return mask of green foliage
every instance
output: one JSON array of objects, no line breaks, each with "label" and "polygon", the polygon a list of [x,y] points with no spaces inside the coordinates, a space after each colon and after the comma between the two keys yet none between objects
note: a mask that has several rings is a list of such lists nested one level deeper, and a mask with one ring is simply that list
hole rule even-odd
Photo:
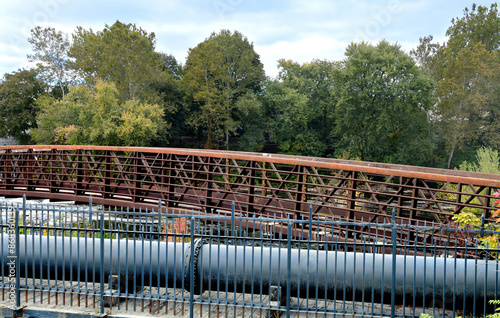
[{"label": "green foliage", "polygon": [[43,28],[38,26],[31,30],[31,37],[27,40],[32,46],[34,54],[28,55],[28,60],[32,62],[38,62],[37,65],[38,71],[46,84],[59,87],[58,88],[63,98],[68,88],[64,83],[68,82],[67,75],[69,68],[69,60],[67,55],[70,45],[69,40],[67,35],[50,27]]},{"label": "green foliage", "polygon": [[97,79],[102,79],[115,83],[121,101],[132,99],[138,99],[149,102],[158,103],[157,93],[150,87],[159,81],[165,81],[164,77],[169,77],[170,73],[163,70],[164,63],[160,55],[155,52],[156,38],[154,33],[149,33],[133,24],[126,24],[116,21],[112,26],[105,25],[104,30],[96,32],[78,27],[73,35],[73,42],[69,51],[69,56],[74,59],[72,67],[88,84],[95,84]]},{"label": "green foliage", "polygon": [[476,157],[477,163],[470,163],[466,161],[462,162],[459,167],[459,170],[479,172],[486,173],[500,174],[500,159],[498,151],[492,149],[488,147],[483,147],[479,149],[478,148]]},{"label": "green foliage", "polygon": [[162,119],[163,112],[157,104],[153,105],[142,103],[136,100],[129,100],[123,105],[123,109],[116,127],[116,131],[118,138],[124,145],[145,146],[150,146],[152,139],[156,138],[163,125],[166,126]]},{"label": "green foliage", "polygon": [[162,63],[163,76],[162,76],[150,86],[151,90],[158,94],[158,104],[163,107],[164,114],[163,118],[165,122],[170,124],[165,126],[168,130],[164,129],[159,132],[159,138],[154,141],[153,146],[163,146],[167,144],[181,145],[182,136],[190,135],[191,131],[186,126],[185,122],[188,115],[183,105],[185,97],[185,93],[180,86],[180,80],[183,74],[183,66],[171,55],[163,53],[159,53]]},{"label": "green foliage", "polygon": [[[476,155],[477,163],[473,163],[463,162],[460,166],[460,170],[484,173],[500,173],[500,162],[498,152],[491,149],[482,147],[478,150]],[[471,225],[476,227],[481,225],[481,219],[480,217],[484,210],[479,208],[465,207],[462,212],[452,217],[452,220],[460,225]],[[497,235],[487,235],[480,238],[481,242],[480,246],[485,249],[494,248],[498,248],[499,238]],[[499,231],[500,227],[497,220],[497,222],[488,224],[490,230]],[[470,203],[479,205],[483,204],[476,197]],[[462,195],[461,199],[463,203],[471,199],[466,195]],[[497,218],[500,210],[492,214],[493,218]],[[498,253],[492,251],[490,255],[498,258]],[[500,197],[500,195],[497,191],[493,196],[497,198]],[[497,206],[499,202],[497,199],[492,205]],[[485,196],[485,190],[480,193]],[[451,189],[456,192],[456,187]]]},{"label": "green foliage", "polygon": [[433,104],[433,80],[419,69],[411,57],[402,51],[399,46],[382,41],[376,47],[365,43],[351,44],[346,51],[347,58],[337,74],[338,78],[334,91],[338,102],[335,109],[335,133],[339,139],[337,146],[338,151],[347,151],[354,157],[359,157],[364,160],[425,165],[429,159],[433,145],[432,135],[427,117],[427,112]]},{"label": "green foliage", "polygon": [[471,211],[466,211],[468,212],[462,212],[452,217],[452,221],[461,224],[471,225],[476,226],[480,226],[481,224],[481,218],[475,213]]},{"label": "green foliage", "polygon": [[[281,151],[294,154],[321,156],[326,156],[332,152],[331,133],[334,123],[333,115],[335,106],[335,99],[330,89],[335,85],[334,73],[339,63],[320,60],[314,60],[309,63],[300,64],[289,60],[279,60],[279,71],[278,81],[274,85],[280,85],[287,89],[279,90],[266,90],[268,108],[267,112],[273,116],[265,116],[271,120],[272,126],[270,130],[271,141],[279,143]],[[276,93],[279,96],[271,96]],[[291,102],[290,106],[285,104]]]},{"label": "green foliage", "polygon": [[17,141],[22,144],[29,144],[31,140],[29,133],[30,130],[36,128],[36,123],[35,119],[37,112],[36,102],[43,94],[46,86],[43,81],[38,78],[38,73],[34,70],[19,70],[19,71],[4,75],[4,80],[0,82],[0,137],[4,137],[11,136]]},{"label": "green foliage", "polygon": [[496,138],[498,134],[500,114],[500,106],[497,101],[500,96],[500,62],[498,50],[500,46],[500,16],[495,2],[490,8],[473,5],[472,10],[465,8],[463,17],[454,19],[446,34],[449,38],[446,44],[432,43],[432,36],[421,38],[419,47],[411,53],[427,72],[438,82],[435,95],[438,101],[432,117],[439,139],[443,141],[445,150],[447,154],[447,168],[451,167],[456,150],[465,150],[469,145],[480,144],[500,148],[500,140]]},{"label": "green foliage", "polygon": [[[486,315],[486,318],[499,318],[500,316],[500,307],[496,308],[494,313]],[[500,300],[489,300],[489,304],[492,305],[500,305]]]},{"label": "green foliage", "polygon": [[173,74],[175,78],[179,80],[181,79],[184,72],[182,65],[176,59],[173,55],[164,53],[158,53],[160,58],[162,62],[163,68],[164,71],[168,71],[172,74]]},{"label": "green foliage", "polygon": [[266,94],[263,98],[264,111],[268,120],[267,127],[270,141],[278,144],[281,151],[290,154],[302,154],[315,155],[324,151],[324,147],[319,139],[314,130],[308,129],[311,119],[312,112],[308,107],[308,97],[304,94],[295,89],[288,87],[285,83],[277,81],[268,82],[266,89]]},{"label": "green foliage", "polygon": [[[482,148],[478,149],[476,156],[477,163],[470,163],[465,161],[460,164],[460,170],[467,171],[485,173],[500,173],[500,160],[498,152],[490,148]],[[452,220],[457,223],[478,226],[481,224],[480,217],[484,209],[465,207],[462,212],[452,217]],[[476,198],[469,203],[481,205],[481,202]],[[464,202],[470,199],[468,195],[462,195],[461,199]],[[456,187],[451,187],[450,191],[457,191]],[[454,193],[450,199],[456,199]]]},{"label": "green foliage", "polygon": [[152,105],[134,100],[130,100],[123,103],[119,102],[118,91],[114,84],[98,80],[94,89],[82,86],[73,87],[70,92],[60,101],[49,98],[42,99],[39,103],[42,110],[37,117],[38,128],[31,130],[32,137],[37,143],[50,144],[85,144],[125,146],[148,146],[164,128],[165,124],[162,119],[163,112],[158,105]]},{"label": "green foliage", "polygon": [[497,6],[497,3],[492,3],[489,10],[484,6],[473,4],[471,10],[466,7],[464,10],[464,16],[460,18],[456,18],[451,21],[452,25],[448,29],[446,34],[449,38],[447,45],[452,52],[458,52],[464,48],[471,48],[475,44],[482,43],[487,51],[496,51],[500,46],[500,17]]},{"label": "green foliage", "polygon": [[410,51],[410,55],[412,56],[425,72],[427,72],[437,83],[442,77],[442,67],[444,51],[444,44],[437,43],[433,43],[433,37],[434,36],[430,35],[425,37],[421,37],[419,40],[419,44],[417,48]]},{"label": "green foliage", "polygon": [[244,118],[242,111],[239,107],[238,100],[248,94],[259,92],[265,76],[259,56],[254,50],[253,45],[240,33],[236,31],[232,33],[227,30],[223,30],[218,34],[214,33],[208,38],[194,48],[189,50],[189,53],[181,82],[183,88],[189,97],[186,104],[190,113],[187,124],[198,131],[202,131],[206,137],[206,147],[211,148],[225,144],[228,148],[229,135],[237,130]]},{"label": "green foliage", "polygon": [[447,149],[449,153],[448,166],[450,168],[453,154],[457,147],[462,147],[464,143],[472,141],[478,138],[478,132],[483,124],[482,116],[488,113],[487,107],[490,101],[490,83],[500,69],[499,61],[495,53],[488,52],[483,45],[480,43],[471,45],[471,48],[461,49],[443,70],[443,78],[438,84],[436,95],[439,100],[436,111],[440,119],[439,123],[441,136],[445,140]]},{"label": "green foliage", "polygon": [[239,99],[236,106],[240,112],[242,120],[240,122],[240,126],[243,131],[239,139],[238,148],[245,151],[261,151],[265,143],[265,119],[263,116],[263,107],[261,102],[255,95],[248,93]]}]

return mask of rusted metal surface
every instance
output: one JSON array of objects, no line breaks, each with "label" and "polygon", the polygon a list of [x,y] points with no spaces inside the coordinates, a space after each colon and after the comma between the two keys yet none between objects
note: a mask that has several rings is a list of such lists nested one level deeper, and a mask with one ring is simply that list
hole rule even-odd
[{"label": "rusted metal surface", "polygon": [[468,210],[490,217],[493,210],[493,193],[500,189],[500,176],[460,171],[356,161],[271,154],[189,149],[81,146],[9,146],[0,148],[0,196],[20,196],[24,194],[29,198],[45,198],[55,200],[67,200],[87,203],[90,195],[95,203],[116,206],[149,208],[157,205],[160,199],[164,208],[177,207],[212,213],[226,213],[234,202],[236,211],[243,216],[290,217],[298,219],[308,219],[310,206],[314,216],[353,218],[374,221],[389,220],[392,210],[396,210],[397,217],[411,223],[416,219],[447,223],[454,214]]}]

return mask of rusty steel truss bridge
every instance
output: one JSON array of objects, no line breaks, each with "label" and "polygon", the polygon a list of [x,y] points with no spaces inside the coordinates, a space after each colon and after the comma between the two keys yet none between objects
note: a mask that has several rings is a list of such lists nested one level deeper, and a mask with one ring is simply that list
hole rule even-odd
[{"label": "rusty steel truss bridge", "polygon": [[111,206],[150,209],[187,209],[198,214],[229,214],[234,203],[234,212],[243,217],[267,217],[305,220],[312,216],[334,219],[363,220],[367,222],[380,222],[389,221],[394,210],[398,220],[410,224],[420,220],[448,223],[452,216],[463,211],[470,211],[490,218],[495,210],[493,194],[500,190],[500,175],[476,173],[461,171],[347,160],[273,154],[191,149],[84,146],[0,146],[0,196],[12,197],[25,196],[29,199],[45,199],[88,203],[91,196],[93,203]]}]

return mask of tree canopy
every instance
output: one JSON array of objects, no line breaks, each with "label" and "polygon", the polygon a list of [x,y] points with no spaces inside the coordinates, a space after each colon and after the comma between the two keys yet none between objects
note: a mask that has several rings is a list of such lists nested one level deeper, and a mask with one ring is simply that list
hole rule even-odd
[{"label": "tree canopy", "polygon": [[0,85],[0,134],[13,136],[22,143],[43,143],[199,147],[271,152],[456,168],[458,162],[476,162],[475,152],[482,147],[500,150],[500,34],[500,17],[496,3],[488,7],[475,5],[464,10],[463,15],[452,20],[446,34],[447,40],[438,44],[432,35],[421,37],[419,45],[407,55],[398,44],[381,41],[376,44],[352,43],[346,48],[344,61],[314,60],[304,62],[278,59],[278,77],[267,78],[253,43],[238,31],[220,30],[189,50],[184,65],[169,53],[157,51],[155,34],[135,25],[118,21],[97,31],[77,27],[71,38],[51,27],[34,27],[29,40],[34,52],[27,57],[39,65],[31,70],[6,74]]},{"label": "tree canopy", "polygon": [[151,86],[168,74],[163,71],[163,62],[161,57],[155,50],[156,38],[154,33],[149,33],[134,24],[125,24],[118,21],[110,26],[106,25],[102,31],[95,32],[91,29],[86,30],[78,26],[73,36],[73,42],[69,50],[69,55],[73,60],[73,68],[87,83],[94,84],[98,78],[115,83],[121,100],[138,99],[151,102],[157,102],[157,97]]},{"label": "tree canopy", "polygon": [[471,145],[476,145],[499,147],[500,143],[497,137],[500,132],[498,120],[500,116],[499,94],[500,30],[500,16],[495,2],[490,8],[473,5],[471,10],[465,8],[463,17],[453,19],[451,24],[446,33],[449,38],[447,42],[442,44],[432,42],[432,36],[421,38],[419,47],[412,52],[424,69],[432,75],[437,82],[437,89],[435,93],[437,101],[433,118],[439,138],[447,154],[446,166],[451,168],[456,151],[464,151]]},{"label": "tree canopy", "polygon": [[440,117],[440,131],[444,139],[449,153],[447,166],[450,167],[455,150],[466,143],[477,139],[480,135],[484,121],[489,115],[488,107],[491,98],[490,85],[492,80],[500,70],[500,65],[497,57],[494,53],[488,52],[482,44],[478,43],[469,48],[461,49],[443,70],[443,79],[439,82],[436,95],[438,96],[437,113]]},{"label": "tree canopy", "polygon": [[50,27],[44,28],[38,26],[31,30],[31,37],[27,40],[32,46],[34,54],[27,55],[29,61],[37,62],[37,65],[39,76],[43,77],[46,83],[53,86],[58,86],[63,97],[67,89],[65,85],[69,80],[68,76],[70,66],[70,62],[67,55],[70,45],[69,40],[67,35]]},{"label": "tree canopy", "polygon": [[478,43],[482,43],[487,51],[497,51],[500,47],[500,18],[497,6],[497,3],[492,3],[489,9],[484,6],[473,4],[470,10],[466,7],[464,10],[464,16],[452,19],[451,26],[447,29],[446,34],[449,38],[447,45],[451,52],[458,52],[464,48],[471,48]]},{"label": "tree canopy", "polygon": [[241,121],[241,112],[238,108],[238,100],[249,93],[256,93],[260,91],[265,75],[260,58],[247,38],[237,31],[233,33],[227,30],[222,30],[219,34],[215,33],[194,48],[190,49],[181,82],[183,88],[191,98],[186,104],[191,113],[187,123],[196,129],[205,131],[208,149],[225,143],[228,147],[229,134],[235,132]]},{"label": "tree canopy", "polygon": [[266,93],[263,99],[266,113],[265,118],[268,122],[268,128],[270,141],[278,144],[280,150],[289,153],[318,156],[324,156],[332,153],[331,131],[333,127],[333,114],[335,107],[335,98],[331,90],[335,86],[334,73],[339,63],[322,60],[315,60],[309,63],[302,64],[283,59],[278,62],[279,72],[278,79],[269,83],[266,89]]},{"label": "tree canopy", "polygon": [[422,73],[411,57],[402,51],[399,45],[382,41],[376,46],[371,45],[363,42],[350,45],[346,51],[346,59],[338,73],[337,85],[334,90],[338,102],[335,111],[336,124],[335,131],[339,139],[338,150],[347,151],[352,157],[358,157],[364,160],[378,160],[382,158],[384,162],[420,164],[424,164],[431,154],[422,150],[432,150],[432,145],[427,118],[427,112],[433,104],[432,92],[434,83],[431,78]]},{"label": "tree canopy", "polygon": [[72,87],[71,91],[61,100],[46,98],[40,102],[41,111],[37,117],[38,127],[31,131],[32,138],[38,143],[53,144],[80,144],[138,146],[147,146],[156,138],[165,124],[162,119],[163,111],[158,105],[152,105],[136,100],[120,101],[118,91],[115,84],[99,80],[93,89],[83,86]]},{"label": "tree canopy", "polygon": [[29,133],[31,129],[36,128],[36,117],[38,110],[36,102],[44,93],[46,87],[45,83],[41,80],[36,70],[19,70],[13,73],[4,75],[4,79],[0,84],[0,137],[12,137],[18,142],[22,144],[28,144],[32,142]]}]

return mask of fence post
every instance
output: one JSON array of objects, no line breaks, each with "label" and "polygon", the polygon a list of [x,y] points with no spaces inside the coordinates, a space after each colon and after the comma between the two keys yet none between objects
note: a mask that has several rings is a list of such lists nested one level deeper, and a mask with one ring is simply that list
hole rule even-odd
[{"label": "fence post", "polygon": [[309,220],[308,238],[308,242],[310,242],[312,239],[312,228],[313,210],[312,205],[310,205],[309,208],[309,217],[308,222]]},{"label": "fence post", "polygon": [[482,216],[481,214],[481,218],[480,235],[482,239],[484,237],[485,225],[485,213],[483,212]]},{"label": "fence post", "polygon": [[290,309],[291,285],[290,280],[291,282],[291,249],[292,227],[292,223],[290,219],[288,221],[288,230],[287,235],[288,233],[287,242],[287,263],[286,290],[286,317],[290,317]]},{"label": "fence post", "polygon": [[392,281],[391,292],[391,318],[395,318],[395,307],[396,279],[396,256],[397,234],[397,229],[395,217],[396,210],[393,208],[391,223],[392,223],[391,241],[392,249],[392,278],[391,283]]},{"label": "fence post", "polygon": [[[162,223],[162,203],[160,198],[158,201],[158,224],[157,228],[158,232],[158,246],[162,240],[162,230],[163,232]],[[158,262],[157,263],[157,267],[158,273],[160,273],[161,266],[160,265],[160,248],[158,248],[157,255]],[[159,298],[160,293],[161,275],[159,274],[157,276],[157,280],[158,296]],[[157,313],[159,314],[160,309],[159,305],[158,308]],[[166,228],[164,232],[167,232]],[[165,241],[167,242],[166,238],[165,236]],[[159,300],[157,304],[160,304]],[[168,210],[168,206],[167,204],[167,208]],[[167,304],[166,307],[168,308]]]},{"label": "fence post", "polygon": [[231,208],[231,236],[234,236],[235,220],[235,204],[233,200]]},{"label": "fence post", "polygon": [[194,249],[195,248],[194,241],[194,236],[195,220],[193,215],[191,218],[191,232],[190,253],[190,271],[189,269],[190,277],[190,297],[189,301],[190,307],[190,317],[193,318],[194,316],[194,264],[195,260]]},{"label": "fence post", "polygon": [[90,196],[89,199],[89,224],[87,228],[90,227],[90,226],[92,223],[92,196]]},{"label": "fence post", "polygon": [[104,210],[101,210],[100,217],[100,314],[103,315],[104,313]]},{"label": "fence post", "polygon": [[[21,306],[20,301],[20,245],[19,238],[20,234],[19,221],[19,216],[20,212],[18,208],[15,214],[15,248],[16,266],[15,271],[16,269],[16,284],[15,288],[16,306],[16,310],[19,310]],[[24,193],[22,203],[23,215],[26,208],[26,196]]]}]

